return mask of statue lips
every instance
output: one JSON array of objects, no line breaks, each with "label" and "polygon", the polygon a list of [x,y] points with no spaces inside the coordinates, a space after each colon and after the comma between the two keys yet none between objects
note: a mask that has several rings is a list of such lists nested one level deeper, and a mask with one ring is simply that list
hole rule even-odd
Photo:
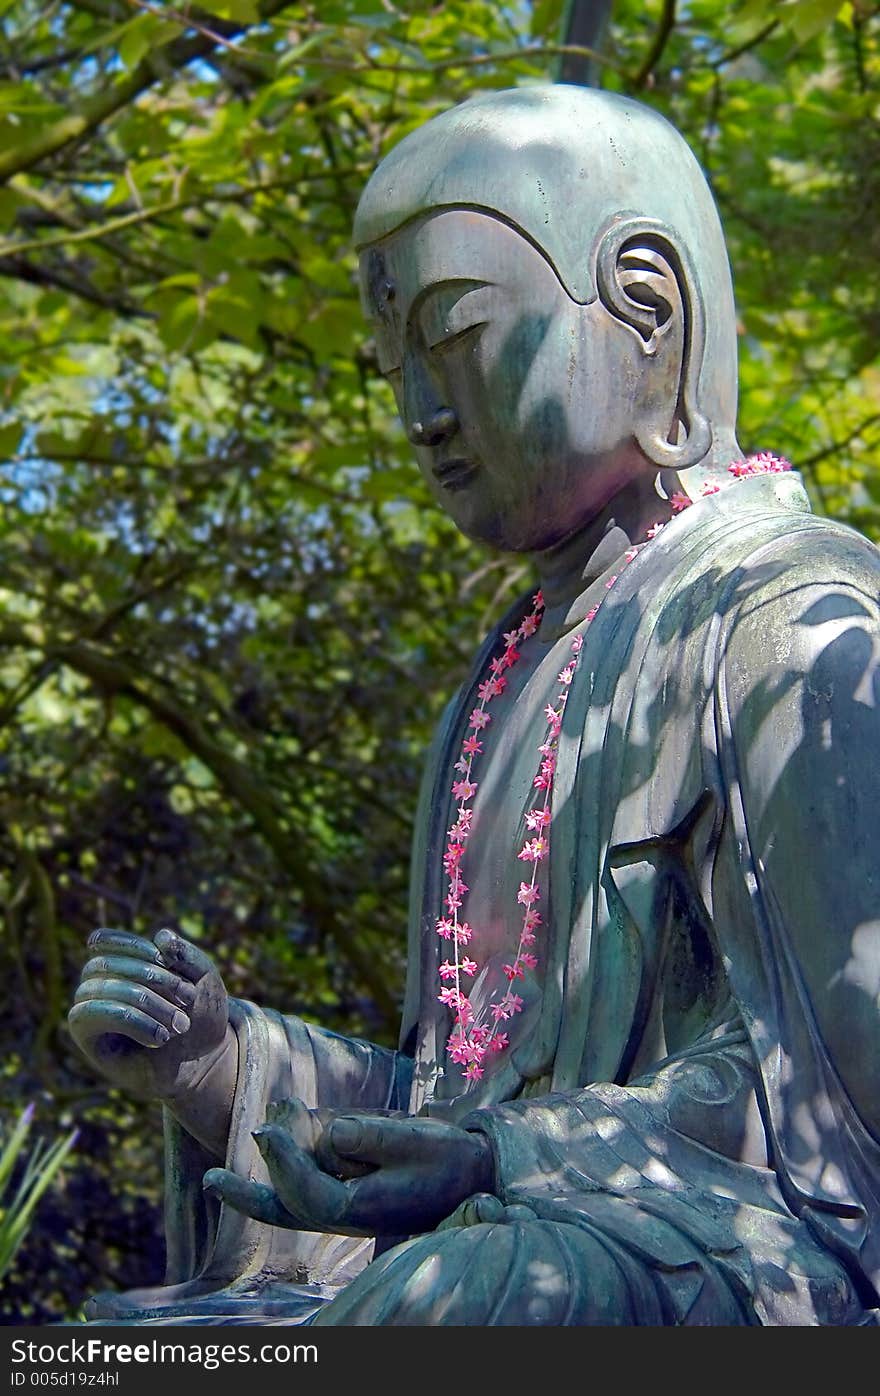
[{"label": "statue lips", "polygon": [[432,472],[442,487],[449,490],[456,490],[465,487],[479,467],[477,464],[464,458],[455,458],[436,463],[432,467]]}]

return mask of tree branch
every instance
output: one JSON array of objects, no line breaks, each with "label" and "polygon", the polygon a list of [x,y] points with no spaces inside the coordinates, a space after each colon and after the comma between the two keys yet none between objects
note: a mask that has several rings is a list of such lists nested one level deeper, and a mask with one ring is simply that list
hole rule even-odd
[{"label": "tree branch", "polygon": [[[79,111],[64,116],[44,130],[0,154],[0,182],[6,181],[13,175],[32,168],[98,128],[109,118],[157,82],[211,51],[216,45],[216,41],[200,34],[193,38],[181,37],[161,47],[157,53],[145,56],[130,74],[114,83],[109,89],[85,101]],[[261,20],[280,12],[290,0],[263,0],[260,8]],[[217,21],[217,31],[227,36],[240,32],[243,27],[239,24]]]},{"label": "tree branch", "polygon": [[813,468],[823,460],[844,450],[863,432],[880,421],[880,412],[871,415],[863,421],[844,438],[818,450],[808,457],[798,462],[796,467],[800,470]]},{"label": "tree branch", "polygon": [[37,286],[51,286],[67,292],[100,308],[112,310],[127,317],[154,318],[151,314],[124,298],[111,296],[95,288],[86,280],[78,280],[63,271],[35,266],[22,258],[9,256],[0,258],[0,277],[18,279]]},{"label": "tree branch", "polygon": [[656,33],[648,53],[633,80],[633,85],[637,90],[643,88],[647,82],[660,58],[675,25],[676,19],[676,0],[664,0],[662,13]]},{"label": "tree branch", "polygon": [[463,55],[424,65],[374,62],[356,63],[338,59],[309,56],[303,60],[303,66],[316,66],[366,75],[379,72],[410,73],[424,76],[433,73],[440,73],[460,68],[469,68],[510,62],[521,59],[573,56],[588,58],[630,79],[630,74],[621,64],[608,55],[586,46],[562,44],[540,44],[484,54]]},{"label": "tree branch", "polygon": [[734,61],[756,47],[780,26],[780,20],[776,18],[771,20],[750,38],[734,48],[727,51],[710,65],[714,69],[719,69]]}]

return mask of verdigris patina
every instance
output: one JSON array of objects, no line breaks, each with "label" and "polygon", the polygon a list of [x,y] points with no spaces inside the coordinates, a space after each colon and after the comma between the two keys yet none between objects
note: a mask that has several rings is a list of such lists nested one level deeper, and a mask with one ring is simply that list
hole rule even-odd
[{"label": "verdigris patina", "polygon": [[877,791],[880,556],[851,530],[812,516],[799,479],[771,454],[744,459],[736,441],[736,317],[722,231],[704,178],[682,138],[653,111],[620,97],[579,87],[551,86],[480,95],[409,135],[375,171],[357,211],[363,302],[422,473],[438,503],[470,537],[533,558],[542,591],[520,601],[483,645],[470,680],[447,710],[428,763],[415,836],[407,997],[397,1053],[228,997],[209,958],[176,935],[96,931],[70,1020],[76,1041],[111,1081],[166,1105],[168,1284],[91,1301],[92,1317],[144,1322],[375,1324],[842,1324],[876,1322],[879,1280],[880,1097]]}]

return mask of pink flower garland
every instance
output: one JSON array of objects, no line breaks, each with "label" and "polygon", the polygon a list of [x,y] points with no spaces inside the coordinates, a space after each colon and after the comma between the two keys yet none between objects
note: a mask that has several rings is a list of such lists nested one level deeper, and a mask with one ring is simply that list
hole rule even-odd
[{"label": "pink flower garland", "polygon": [[[532,599],[532,609],[517,628],[504,634],[504,650],[490,661],[488,677],[477,686],[479,704],[469,715],[467,734],[454,769],[460,778],[453,782],[452,793],[457,802],[457,817],[450,829],[442,863],[449,883],[444,901],[447,913],[436,921],[436,933],[452,945],[454,955],[440,966],[439,974],[444,986],[437,998],[452,1009],[455,1024],[446,1046],[452,1062],[464,1067],[465,1081],[479,1081],[485,1070],[483,1063],[487,1055],[500,1052],[509,1046],[509,1035],[499,1025],[523,1010],[523,998],[514,992],[513,984],[539,965],[534,950],[542,917],[535,905],[542,899],[537,869],[548,858],[552,792],[563,713],[583,645],[584,633],[577,634],[571,645],[571,658],[557,676],[562,688],[544,710],[548,728],[538,749],[540,760],[532,785],[540,794],[535,806],[525,814],[525,829],[529,833],[516,857],[532,868],[529,878],[520,882],[516,904],[523,908],[518,948],[511,962],[502,966],[509,986],[502,996],[494,994],[479,1017],[462,987],[462,975],[472,979],[480,967],[466,952],[474,930],[460,915],[469,886],[463,881],[461,864],[471,832],[473,809],[469,807],[479,786],[472,778],[475,761],[483,754],[484,734],[492,719],[487,707],[507,688],[507,671],[521,658],[517,646],[538,631],[545,603],[539,590]],[[789,462],[766,451],[728,465],[728,473],[736,480],[767,473],[781,473],[792,469]],[[646,541],[626,551],[623,565],[628,565],[648,542],[667,526],[660,522],[647,530]],[[673,515],[681,512],[694,503],[685,493],[674,493],[669,501]],[[721,485],[712,481],[702,487],[704,497],[720,491]],[[595,605],[584,618],[587,628],[600,608]],[[611,576],[604,586],[610,591],[621,573]]]}]

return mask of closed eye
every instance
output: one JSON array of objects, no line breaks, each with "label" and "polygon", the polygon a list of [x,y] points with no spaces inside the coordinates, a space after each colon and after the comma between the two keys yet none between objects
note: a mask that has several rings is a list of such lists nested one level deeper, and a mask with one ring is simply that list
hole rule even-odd
[{"label": "closed eye", "polygon": [[441,354],[460,344],[469,337],[485,328],[487,320],[480,320],[448,333],[429,347],[432,354]]},{"label": "closed eye", "polygon": [[465,281],[437,287],[424,301],[419,310],[419,322],[425,344],[432,351],[442,351],[461,342],[464,337],[484,327],[490,318],[491,286],[482,282]]}]

